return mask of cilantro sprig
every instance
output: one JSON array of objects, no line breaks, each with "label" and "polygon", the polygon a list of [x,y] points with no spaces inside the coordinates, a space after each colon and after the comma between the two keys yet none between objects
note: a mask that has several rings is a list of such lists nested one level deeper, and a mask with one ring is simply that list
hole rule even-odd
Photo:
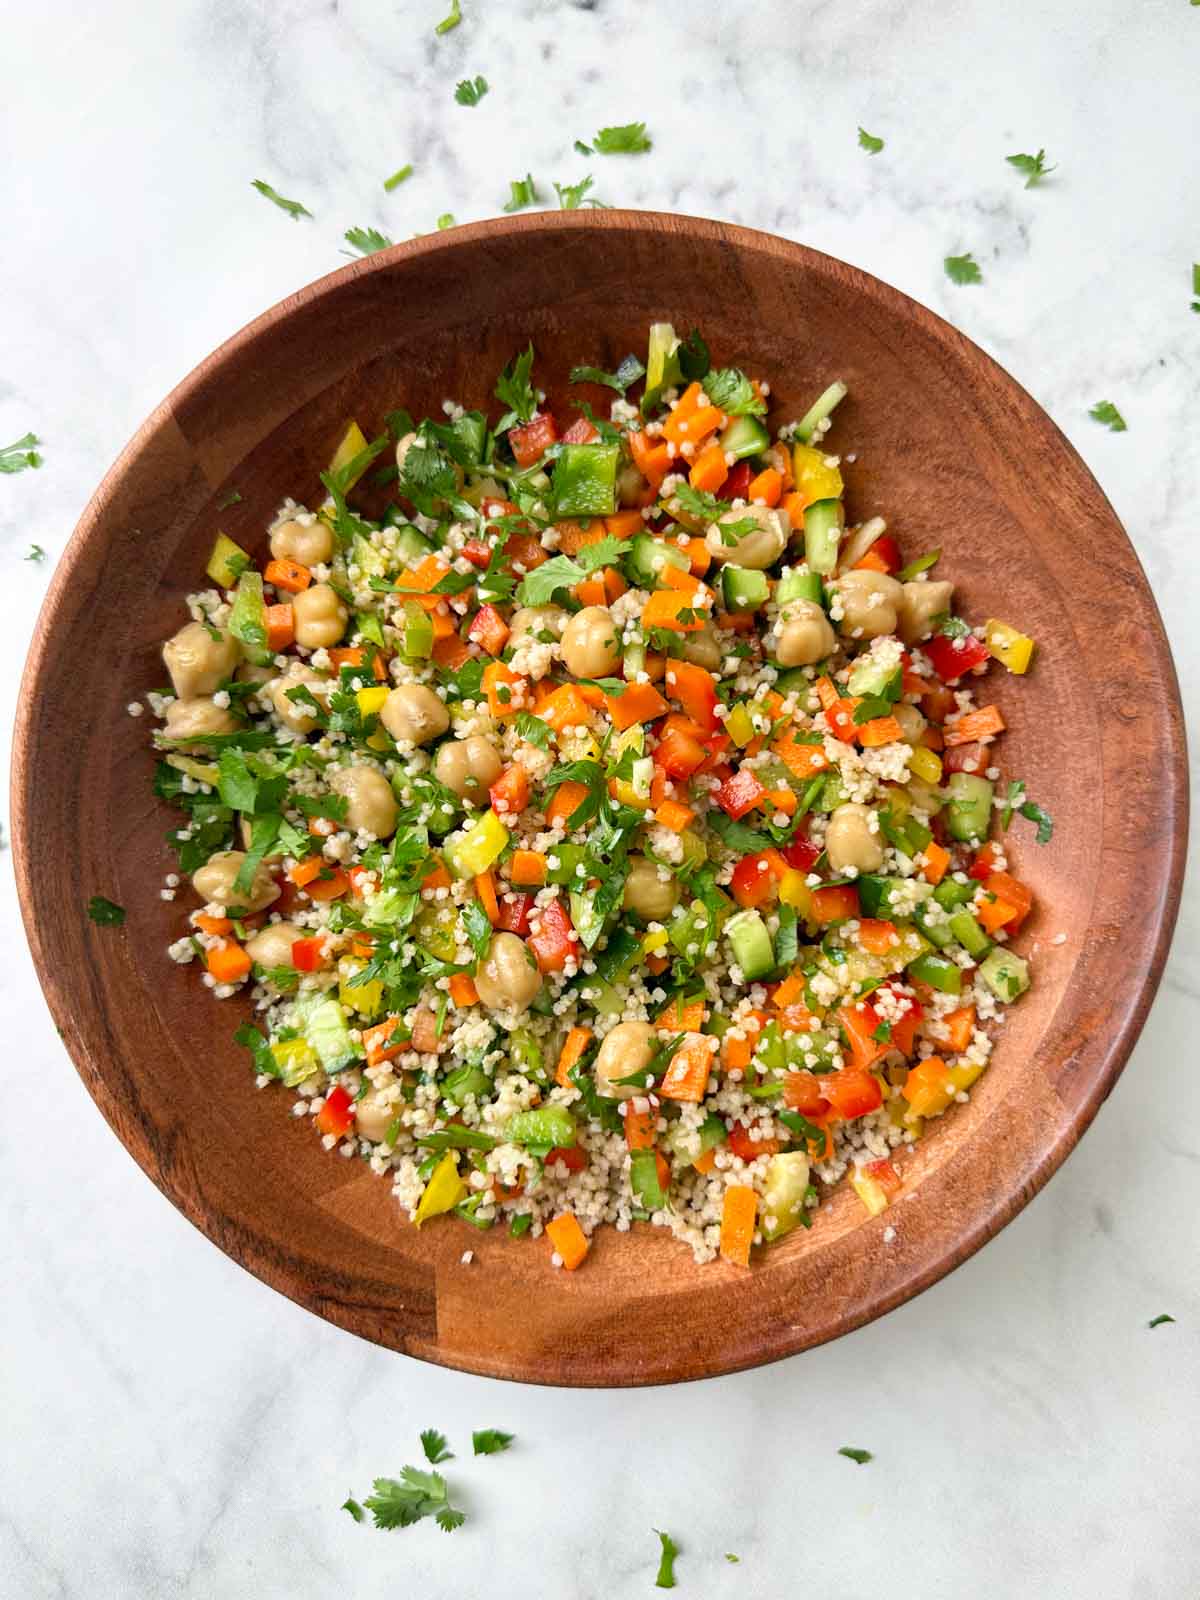
[{"label": "cilantro sprig", "polygon": [[1041,180],[1057,167],[1045,165],[1045,149],[1039,149],[1036,154],[1018,153],[1006,157],[1006,162],[1025,178],[1024,188],[1031,188],[1039,184]]},{"label": "cilantro sprig", "polygon": [[266,180],[256,179],[252,181],[252,187],[295,220],[304,217],[312,218],[313,214],[300,202],[283,197]]},{"label": "cilantro sprig", "polygon": [[501,1453],[509,1448],[515,1439],[515,1435],[494,1428],[475,1431],[472,1434],[473,1453],[478,1456]]},{"label": "cilantro sprig", "polygon": [[622,360],[614,372],[610,373],[594,366],[583,365],[574,367],[570,370],[569,380],[571,384],[592,383],[609,387],[624,396],[627,389],[645,375],[645,367],[636,355],[631,353]]},{"label": "cilantro sprig", "polygon": [[40,441],[34,433],[29,432],[11,444],[0,448],[0,474],[14,474],[30,469],[40,468],[44,461],[37,449]]},{"label": "cilantro sprig", "polygon": [[619,560],[623,550],[622,542],[610,536],[606,536],[595,544],[582,547],[574,558],[562,554],[550,559],[528,573],[522,581],[516,595],[517,605],[535,607],[549,604],[554,593],[560,589],[574,587],[594,572]]},{"label": "cilantro sprig", "polygon": [[473,80],[469,79],[460,80],[456,86],[454,98],[458,104],[470,107],[476,106],[489,91],[488,81],[483,76],[476,76]]},{"label": "cilantro sprig", "polygon": [[453,1458],[453,1453],[449,1450],[447,1438],[436,1429],[424,1429],[420,1434],[420,1439],[426,1459],[432,1464],[436,1465]]},{"label": "cilantro sprig", "polygon": [[971,252],[962,255],[945,257],[943,265],[946,275],[953,282],[959,285],[975,285],[983,282],[982,273]]},{"label": "cilantro sprig", "polygon": [[535,353],[532,341],[528,346],[508,363],[498,378],[494,390],[495,396],[509,409],[496,425],[495,430],[498,435],[517,422],[524,423],[530,421],[537,407],[537,397],[530,380]]},{"label": "cilantro sprig", "polygon": [[344,235],[345,239],[358,254],[365,256],[391,247],[394,242],[389,236],[374,228],[352,227]]},{"label": "cilantro sprig", "polygon": [[538,202],[539,198],[532,175],[527,173],[525,179],[510,180],[510,199],[503,207],[504,212],[511,213]]},{"label": "cilantro sprig", "polygon": [[623,125],[618,125],[601,128],[594,137],[591,149],[585,149],[584,153],[606,154],[641,153],[648,152],[652,147],[652,141],[647,135],[645,122],[638,121]]},{"label": "cilantro sprig", "polygon": [[1113,433],[1127,431],[1127,424],[1122,414],[1111,401],[1103,400],[1094,405],[1088,412],[1089,418],[1106,426]]},{"label": "cilantro sprig", "polygon": [[860,125],[858,129],[858,143],[861,148],[872,154],[880,153],[885,147],[885,140],[869,133]]},{"label": "cilantro sprig", "polygon": [[574,185],[563,185],[555,181],[554,186],[560,202],[560,209],[567,210],[578,209],[583,206],[606,209],[605,203],[591,196],[589,192],[593,185],[594,179],[589,175]]},{"label": "cilantro sprig", "polygon": [[766,414],[767,405],[758,393],[745,373],[735,367],[709,371],[703,379],[703,387],[711,403],[729,416]]}]

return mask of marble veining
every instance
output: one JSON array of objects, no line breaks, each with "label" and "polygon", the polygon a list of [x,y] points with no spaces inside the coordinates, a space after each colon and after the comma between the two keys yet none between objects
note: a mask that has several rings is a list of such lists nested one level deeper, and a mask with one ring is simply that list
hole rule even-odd
[{"label": "marble veining", "polygon": [[[43,1007],[17,917],[8,857],[0,855],[0,1011],[10,1066],[0,1131],[0,1254],[5,1272],[0,1461],[0,1593],[4,1600],[534,1594],[620,1600],[652,1591],[659,1526],[676,1535],[680,1593],[766,1600],[811,1589],[855,1598],[1169,1600],[1200,1592],[1197,1212],[1200,1207],[1200,962],[1194,874],[1163,987],[1129,1067],[1077,1154],[1015,1224],[949,1279],[872,1328],[778,1366],[683,1390],[570,1395],[488,1382],[406,1363],[324,1325],[245,1275],[192,1230],[140,1174],[90,1104]],[[464,0],[462,26],[438,38],[439,0],[181,0],[161,6],[49,0],[7,12],[0,131],[7,237],[0,259],[0,443],[34,428],[45,440],[45,470],[0,480],[0,715],[10,724],[22,659],[51,567],[94,485],[144,415],[208,350],[264,308],[337,265],[344,228],[372,224],[398,237],[496,213],[527,171],[544,197],[592,172],[601,201],[713,215],[784,233],[872,270],[958,324],[1029,387],[1083,453],[1122,517],[1159,598],[1191,717],[1200,709],[1195,532],[1200,486],[1200,317],[1188,313],[1191,262],[1200,256],[1194,167],[1200,14],[1183,0],[1061,0],[996,8],[982,0],[659,6],[627,0]],[[417,1458],[419,1428],[447,1431],[469,1524],[450,1539],[429,1525],[385,1536],[337,1510],[345,1495]],[[639,116],[651,125],[652,155],[581,158],[572,141]],[[1026,191],[1003,157],[1042,146],[1059,171]],[[469,1431],[490,1425],[519,1435],[507,1457],[471,1460]],[[292,222],[249,188],[256,176],[307,204],[315,220]],[[960,289],[942,275],[942,257],[971,250],[986,282]],[[1086,416],[1101,398],[1122,408],[1130,431],[1109,435]],[[454,103],[455,80],[483,73],[491,91],[476,109]],[[390,195],[380,180],[409,160],[415,176]],[[858,124],[887,140],[877,157],[857,148]],[[844,1443],[876,1453],[863,1468],[835,1454]]]}]

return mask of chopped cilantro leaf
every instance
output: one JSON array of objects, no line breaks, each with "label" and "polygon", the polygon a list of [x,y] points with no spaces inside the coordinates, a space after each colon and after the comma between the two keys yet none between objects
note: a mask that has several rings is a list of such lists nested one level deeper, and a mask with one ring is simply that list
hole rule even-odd
[{"label": "chopped cilantro leaf", "polygon": [[[1153,1329],[1161,1325],[1169,1323],[1175,1323],[1176,1319],[1170,1314],[1163,1313],[1158,1315],[1152,1319],[1147,1324],[1148,1328]],[[1193,3],[1200,3],[1200,0],[1193,0]]]},{"label": "chopped cilantro leaf", "polygon": [[837,1453],[859,1464],[865,1464],[873,1460],[873,1452],[853,1447],[841,1447]]},{"label": "chopped cilantro leaf", "polygon": [[412,1525],[427,1516],[432,1515],[444,1531],[450,1531],[462,1525],[465,1516],[450,1505],[446,1483],[442,1475],[405,1466],[399,1479],[379,1478],[373,1481],[373,1494],[365,1498],[365,1506],[371,1513],[377,1527],[388,1530]]},{"label": "chopped cilantro leaf", "polygon": [[31,545],[29,551],[23,559],[33,562],[41,562],[45,557],[46,552],[43,547],[35,543]]},{"label": "chopped cilantro leaf", "polygon": [[588,192],[593,185],[594,179],[589,175],[575,185],[563,185],[555,181],[554,186],[560,202],[560,209],[567,210],[578,209],[583,205],[599,208],[607,208],[603,202],[589,196]]},{"label": "chopped cilantro leaf", "polygon": [[858,126],[858,143],[861,148],[872,154],[880,153],[885,148],[885,141],[867,132],[863,127]]},{"label": "chopped cilantro leaf", "polygon": [[740,1558],[734,1553],[726,1552],[724,1557],[727,1562],[733,1564],[737,1564],[740,1562]]},{"label": "chopped cilantro leaf", "polygon": [[439,231],[445,231],[451,228],[455,225],[455,219],[452,213],[443,213],[437,219],[436,226]]},{"label": "chopped cilantro leaf", "polygon": [[681,341],[676,350],[676,354],[683,376],[690,381],[703,379],[710,370],[711,360],[708,346],[697,328],[693,328],[687,338]]},{"label": "chopped cilantro leaf", "polygon": [[1045,149],[1039,149],[1036,155],[1018,153],[1006,157],[1006,162],[1025,178],[1025,188],[1035,187],[1045,175],[1057,169],[1045,166]]},{"label": "chopped cilantro leaf", "polygon": [[538,202],[539,198],[532,175],[528,173],[523,180],[510,180],[510,199],[502,208],[507,214]]},{"label": "chopped cilantro leaf", "polygon": [[609,387],[623,395],[630,386],[645,375],[645,367],[635,355],[630,354],[621,361],[615,372],[609,373],[593,366],[578,366],[571,369],[569,380],[571,384],[588,382]]},{"label": "chopped cilantro leaf", "polygon": [[383,181],[384,191],[391,192],[412,175],[415,167],[409,162]]},{"label": "chopped cilantro leaf", "polygon": [[606,127],[599,130],[593,139],[593,149],[596,154],[643,153],[652,149],[652,142],[647,135],[645,122],[634,122],[630,124]]},{"label": "chopped cilantro leaf", "polygon": [[448,1448],[448,1442],[445,1436],[435,1429],[425,1429],[419,1434],[423,1450],[427,1460],[432,1464],[438,1464],[454,1457]]},{"label": "chopped cilantro leaf", "polygon": [[[1196,313],[1200,313],[1200,263],[1192,263],[1192,294],[1198,298],[1193,299],[1190,309]],[[1200,0],[1193,0],[1193,4],[1200,4]]]},{"label": "chopped cilantro leaf", "polygon": [[363,1523],[365,1515],[363,1508],[352,1496],[348,1496],[346,1501],[342,1504],[341,1508],[349,1513],[357,1523]]},{"label": "chopped cilantro leaf", "polygon": [[243,498],[239,491],[232,490],[217,505],[216,510],[221,511],[229,508],[241,502]]},{"label": "chopped cilantro leaf", "polygon": [[488,1455],[502,1452],[508,1449],[516,1436],[497,1429],[487,1429],[472,1432],[473,1451],[475,1455]]},{"label": "chopped cilantro leaf", "polygon": [[550,726],[541,719],[528,712],[518,712],[516,719],[516,732],[520,738],[542,750],[548,750],[552,733]]},{"label": "chopped cilantro leaf", "polygon": [[534,348],[531,342],[525,350],[517,355],[504,369],[497,381],[494,391],[497,398],[509,408],[512,420],[506,415],[496,426],[497,433],[503,431],[517,421],[524,423],[530,421],[537,407],[537,398],[530,381],[534,355]]},{"label": "chopped cilantro leaf", "polygon": [[661,1588],[672,1588],[676,1586],[674,1563],[679,1553],[678,1548],[669,1534],[661,1530],[654,1529],[661,1543],[661,1558],[654,1586]]},{"label": "chopped cilantro leaf", "polygon": [[1019,814],[1024,818],[1037,824],[1036,842],[1040,845],[1048,843],[1053,835],[1053,821],[1051,817],[1046,811],[1033,801],[1027,801],[1019,807]]},{"label": "chopped cilantro leaf", "polygon": [[257,179],[252,181],[252,187],[278,207],[286,212],[293,220],[298,220],[302,216],[311,218],[313,214],[300,202],[284,198],[268,183],[263,180]]},{"label": "chopped cilantro leaf", "polygon": [[87,909],[90,919],[99,926],[120,926],[125,922],[126,913],[124,909],[107,898],[96,895],[89,900]]},{"label": "chopped cilantro leaf", "polygon": [[346,231],[344,238],[362,257],[391,247],[394,242],[391,238],[375,228],[352,227]]},{"label": "chopped cilantro leaf", "polygon": [[41,442],[35,434],[30,431],[12,444],[0,448],[0,474],[15,474],[31,468],[40,468],[44,460],[35,447]]},{"label": "chopped cilantro leaf", "polygon": [[728,415],[762,415],[768,410],[766,403],[757,392],[749,379],[739,368],[711,370],[703,379],[703,386],[712,404]]},{"label": "chopped cilantro leaf", "polygon": [[480,901],[476,899],[464,904],[460,914],[464,929],[477,958],[482,959],[486,956],[490,944],[492,933],[491,923]]},{"label": "chopped cilantro leaf", "polygon": [[979,284],[983,281],[982,273],[971,252],[958,256],[947,256],[944,260],[944,269],[947,276],[955,283],[961,285]]},{"label": "chopped cilantro leaf", "polygon": [[1114,404],[1106,400],[1097,403],[1090,409],[1088,414],[1090,418],[1107,426],[1111,432],[1120,432],[1127,431],[1127,425],[1122,415]]},{"label": "chopped cilantro leaf", "polygon": [[435,33],[440,36],[447,33],[459,25],[462,19],[460,0],[451,0],[451,8],[448,15],[435,25]]},{"label": "chopped cilantro leaf", "polygon": [[454,98],[458,104],[470,107],[476,106],[483,97],[488,93],[489,87],[486,79],[478,75],[474,80],[466,79],[459,81],[456,87]]},{"label": "chopped cilantro leaf", "polygon": [[606,536],[595,544],[582,547],[575,558],[563,555],[552,558],[526,575],[517,591],[516,597],[518,605],[535,607],[548,604],[556,591],[563,588],[572,588],[592,573],[619,560],[624,547],[622,542],[610,536]]}]

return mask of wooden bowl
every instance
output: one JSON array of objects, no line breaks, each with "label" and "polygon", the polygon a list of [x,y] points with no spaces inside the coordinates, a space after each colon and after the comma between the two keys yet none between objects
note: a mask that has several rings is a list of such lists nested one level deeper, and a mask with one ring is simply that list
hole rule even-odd
[{"label": "wooden bowl", "polygon": [[[242,1266],[328,1320],[401,1352],[484,1375],[563,1385],[634,1385],[721,1374],[793,1353],[850,1330],[906,1300],[970,1255],[1028,1202],[1073,1147],[1123,1067],[1160,977],[1180,891],[1186,828],[1185,745],[1176,682],[1158,614],[1132,548],[1093,478],[1050,420],[992,360],[927,310],[850,266],[763,234],[688,218],[607,211],[526,216],[459,228],[350,265],[268,312],[207,359],[147,420],[89,504],[51,585],[25,673],[16,731],[13,808],[15,859],[26,927],[49,1006],[88,1089],[132,1156],[187,1217]],[[886,514],[909,557],[938,544],[970,618],[1002,617],[1037,637],[1040,656],[1028,680],[994,672],[988,684],[1010,721],[1002,761],[1055,816],[1053,843],[1039,850],[1022,823],[1011,838],[1039,906],[1020,947],[1038,946],[1032,994],[1013,1009],[990,1068],[972,1094],[903,1159],[904,1197],[875,1220],[843,1186],[810,1230],[758,1255],[752,1270],[697,1265],[661,1230],[602,1231],[582,1271],[553,1272],[548,1245],[440,1221],[418,1233],[363,1164],[327,1155],[281,1093],[256,1092],[245,1054],[230,1038],[245,1007],[217,1001],[165,954],[185,911],[160,899],[172,815],[152,797],[148,722],[125,707],[164,679],[159,646],[179,624],[218,526],[257,551],[281,495],[319,496],[317,473],[351,415],[371,433],[394,406],[436,415],[445,396],[487,408],[498,369],[532,336],[553,405],[573,362],[614,366],[658,318],[701,328],[717,359],[770,377],[774,416],[798,415],[835,376],[851,386],[833,437],[858,458],[848,471],[851,511]],[[98,892],[128,909],[123,930],[93,927],[84,906]]]}]

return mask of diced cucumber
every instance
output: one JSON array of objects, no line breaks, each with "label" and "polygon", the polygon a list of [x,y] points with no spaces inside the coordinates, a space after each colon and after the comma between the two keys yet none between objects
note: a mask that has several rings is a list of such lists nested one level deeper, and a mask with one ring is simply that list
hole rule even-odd
[{"label": "diced cucumber", "polygon": [[914,916],[914,920],[924,936],[935,946],[943,948],[952,943],[955,937],[950,924],[943,911],[938,907],[940,914],[936,919],[922,906],[918,906]]},{"label": "diced cucumber", "polygon": [[847,387],[842,381],[835,381],[821,395],[796,426],[795,432],[797,438],[806,443],[810,441],[817,427],[835,408],[846,395],[848,391]]},{"label": "diced cucumber", "polygon": [[768,598],[769,588],[766,574],[761,571],[726,565],[721,571],[721,584],[723,601],[726,611],[749,611],[765,605]]},{"label": "diced cucumber", "polygon": [[975,897],[975,883],[961,883],[953,878],[944,878],[934,891],[934,898],[940,905],[949,910],[969,903]]},{"label": "diced cucumber", "polygon": [[893,920],[897,914],[896,903],[904,904],[904,909],[899,915],[908,915],[913,895],[922,900],[929,897],[932,891],[928,884],[910,878],[894,877],[862,873],[857,880],[861,910],[866,917]]},{"label": "diced cucumber", "polygon": [[595,897],[591,894],[586,894],[572,890],[569,895],[571,921],[580,940],[586,949],[591,950],[601,935],[604,925],[604,918],[596,915],[594,909]]},{"label": "diced cucumber", "polygon": [[387,571],[388,563],[383,552],[362,535],[355,533],[350,546],[349,562],[355,565],[369,577],[383,578]]},{"label": "diced cucumber", "polygon": [[395,547],[397,557],[403,566],[410,569],[418,567],[424,558],[434,550],[434,544],[409,523],[405,523],[397,528]]},{"label": "diced cucumber", "polygon": [[641,405],[642,415],[647,417],[658,403],[662,392],[681,380],[682,374],[678,353],[680,341],[671,323],[653,323],[649,330],[644,396]]},{"label": "diced cucumber", "polygon": [[719,439],[720,448],[726,455],[733,454],[737,460],[760,454],[768,448],[770,440],[766,427],[755,417],[748,415],[734,416]]},{"label": "diced cucumber", "polygon": [[649,1211],[661,1210],[666,1205],[667,1196],[660,1183],[655,1149],[640,1149],[633,1152],[630,1159],[630,1189],[635,1202]]},{"label": "diced cucumber", "polygon": [[840,981],[848,980],[854,985],[881,980],[930,952],[930,942],[911,924],[898,924],[897,929],[898,943],[885,954],[877,955],[856,946],[834,949],[841,959],[836,961],[830,951],[823,948],[817,957],[817,966]]},{"label": "diced cucumber", "polygon": [[687,571],[690,564],[686,553],[676,545],[652,538],[648,533],[638,533],[632,539],[625,561],[625,567],[636,587],[651,589],[656,585],[664,567],[668,565]]},{"label": "diced cucumber", "polygon": [[574,1116],[563,1106],[549,1103],[534,1110],[516,1113],[506,1124],[503,1137],[508,1142],[528,1146],[554,1148],[558,1147],[567,1148],[576,1145],[577,1127]]},{"label": "diced cucumber", "polygon": [[942,992],[957,995],[961,993],[962,983],[962,972],[955,962],[934,951],[926,951],[908,964],[907,971],[910,978],[923,982]]},{"label": "diced cucumber", "polygon": [[548,866],[547,878],[548,882],[561,885],[568,885],[578,882],[577,868],[583,862],[587,852],[585,846],[566,842],[555,845],[551,853],[558,865]]},{"label": "diced cucumber", "polygon": [[769,1162],[762,1195],[761,1214],[761,1231],[765,1241],[772,1242],[792,1231],[800,1222],[806,1208],[806,1201],[810,1180],[810,1165],[807,1155],[801,1151],[787,1151],[772,1156]]},{"label": "diced cucumber", "polygon": [[828,577],[836,571],[839,543],[844,523],[844,510],[841,500],[826,499],[808,506],[804,513],[805,558],[810,571]]},{"label": "diced cucumber", "polygon": [[769,972],[775,967],[775,956],[771,936],[761,915],[756,910],[746,909],[736,913],[728,919],[724,930],[735,961],[742,971],[744,981],[751,983]]},{"label": "diced cucumber", "polygon": [[797,570],[786,570],[778,582],[774,597],[777,604],[781,607],[791,601],[802,599],[824,606],[826,597],[820,574],[813,572],[804,572]]},{"label": "diced cucumber", "polygon": [[899,698],[902,691],[902,669],[898,666],[892,667],[869,652],[857,660],[851,669],[847,687],[851,695],[867,698],[882,698],[893,702]]},{"label": "diced cucumber", "polygon": [[963,771],[950,774],[947,786],[949,794],[946,816],[946,826],[952,838],[964,842],[986,837],[990,824],[994,784],[988,780]]},{"label": "diced cucumber", "polygon": [[303,1030],[306,1041],[316,1053],[326,1073],[337,1072],[360,1054],[350,1035],[343,1008],[336,999],[324,999],[307,1014]]},{"label": "diced cucumber", "polygon": [[[493,1086],[492,1080],[481,1066],[468,1063],[451,1070],[441,1084],[440,1092],[443,1100],[456,1105],[461,1105],[469,1094],[479,1099],[490,1096]],[[517,1066],[516,1070],[528,1073],[529,1067]]]},{"label": "diced cucumber", "polygon": [[616,475],[619,462],[620,446],[600,443],[563,445],[554,467],[554,503],[557,516],[567,518],[612,515],[616,509]]},{"label": "diced cucumber", "polygon": [[998,999],[1011,1003],[1030,987],[1029,967],[1025,960],[1006,948],[994,948],[979,966],[979,974]]},{"label": "diced cucumber", "polygon": [[993,942],[971,912],[964,907],[953,913],[949,919],[949,926],[953,935],[975,960],[980,960],[992,947]]}]

